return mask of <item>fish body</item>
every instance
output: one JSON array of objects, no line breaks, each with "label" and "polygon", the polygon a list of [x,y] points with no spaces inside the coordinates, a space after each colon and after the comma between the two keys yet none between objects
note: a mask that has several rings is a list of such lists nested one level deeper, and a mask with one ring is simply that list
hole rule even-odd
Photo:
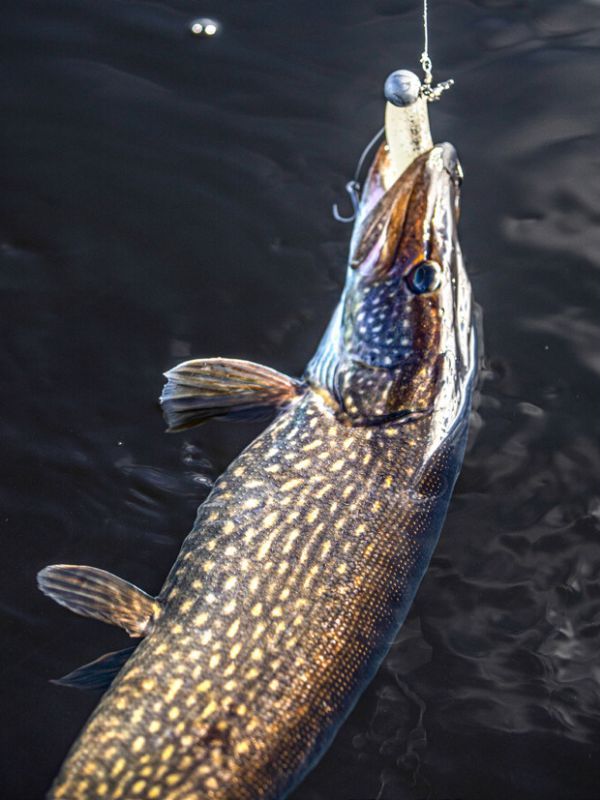
[{"label": "fish body", "polygon": [[77,594],[85,605],[97,584],[103,586],[95,608],[144,638],[121,670],[72,749],[48,796],[53,799],[282,800],[317,761],[378,667],[409,608],[438,539],[464,451],[475,362],[470,290],[456,236],[457,161],[453,149],[443,144],[424,156],[387,192],[379,191],[383,152],[376,160],[365,190],[344,293],[327,332],[302,381],[293,381],[263,368],[220,360],[190,362],[172,373],[164,402],[173,427],[183,427],[211,416],[242,416],[268,406],[279,409],[275,421],[226,469],[205,502],[157,599],[133,589],[134,621],[128,619],[127,587],[104,582],[99,570],[85,578],[66,567],[49,568],[41,587],[70,608]]}]

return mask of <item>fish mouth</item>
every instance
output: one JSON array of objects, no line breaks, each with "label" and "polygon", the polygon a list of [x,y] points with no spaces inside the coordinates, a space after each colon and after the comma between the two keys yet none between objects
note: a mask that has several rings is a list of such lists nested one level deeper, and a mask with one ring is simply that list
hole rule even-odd
[{"label": "fish mouth", "polygon": [[455,148],[449,143],[442,143],[416,158],[390,188],[375,200],[370,194],[372,187],[381,187],[381,176],[386,167],[385,157],[379,154],[365,185],[361,206],[364,210],[357,220],[351,244],[349,267],[358,270],[363,277],[373,280],[385,279],[398,272],[407,272],[415,263],[432,259],[451,269],[452,251],[456,241],[456,231],[459,215],[460,189],[463,173]]}]

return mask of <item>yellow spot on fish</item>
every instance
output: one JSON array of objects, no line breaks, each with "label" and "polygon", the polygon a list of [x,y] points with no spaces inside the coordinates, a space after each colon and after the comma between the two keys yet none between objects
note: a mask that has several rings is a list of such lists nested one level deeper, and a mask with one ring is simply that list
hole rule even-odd
[{"label": "yellow spot on fish", "polygon": [[206,718],[213,714],[217,710],[217,706],[214,701],[210,701],[204,709],[201,715],[202,718]]},{"label": "yellow spot on fish", "polygon": [[132,789],[132,793],[136,795],[137,795],[141,794],[146,786],[146,781],[144,780],[138,780],[133,784]]},{"label": "yellow spot on fish", "polygon": [[184,614],[188,612],[192,607],[194,601],[191,599],[189,599],[183,602],[180,608],[181,613]]},{"label": "yellow spot on fish", "polygon": [[341,575],[345,574],[347,570],[347,565],[345,564],[340,564],[337,568],[337,572]]},{"label": "yellow spot on fish", "polygon": [[161,727],[161,723],[160,721],[155,719],[151,721],[148,727],[149,732],[151,733],[155,733],[159,731]]},{"label": "yellow spot on fish", "polygon": [[303,451],[308,452],[318,448],[322,445],[322,440],[318,439],[315,439],[308,444],[302,447]]},{"label": "yellow spot on fish", "polygon": [[393,478],[391,475],[387,475],[385,479],[384,484],[386,488],[390,488],[392,486],[393,482]]},{"label": "yellow spot on fish", "polygon": [[196,690],[199,693],[204,693],[208,691],[211,687],[212,683],[209,679],[202,681],[201,683],[197,685]]},{"label": "yellow spot on fish", "polygon": [[332,472],[337,472],[341,470],[345,463],[345,459],[342,458],[337,460],[332,464],[330,468]]},{"label": "yellow spot on fish", "polygon": [[381,508],[381,502],[378,500],[377,500],[373,503],[372,507],[372,511],[374,512],[378,512]]},{"label": "yellow spot on fish", "polygon": [[202,569],[207,573],[211,572],[215,565],[215,563],[216,562],[208,560],[210,561],[206,561],[202,566]]},{"label": "yellow spot on fish", "polygon": [[273,679],[269,682],[268,686],[271,691],[276,691],[279,687],[280,683],[277,679]]},{"label": "yellow spot on fish", "polygon": [[249,586],[250,592],[252,593],[256,592],[259,586],[260,580],[259,578],[256,574],[250,581]]},{"label": "yellow spot on fish", "polygon": [[306,518],[307,522],[311,523],[315,521],[319,515],[319,513],[320,513],[318,508],[314,508],[307,514]]},{"label": "yellow spot on fish", "polygon": [[281,617],[283,613],[281,606],[277,606],[273,608],[272,612],[271,612],[273,617]]},{"label": "yellow spot on fish", "polygon": [[203,631],[200,636],[200,640],[201,644],[206,645],[209,643],[212,638],[212,632],[210,629],[206,629],[208,630]]},{"label": "yellow spot on fish", "polygon": [[121,757],[115,763],[111,772],[111,777],[116,777],[122,772],[126,765],[125,759]]},{"label": "yellow spot on fish", "polygon": [[240,620],[236,619],[230,626],[227,631],[226,634],[228,638],[232,638],[235,636],[239,629],[240,625]]},{"label": "yellow spot on fish", "polygon": [[148,793],[148,796],[149,800],[155,800],[160,797],[161,793],[161,788],[159,787],[152,787]]},{"label": "yellow spot on fish", "polygon": [[265,623],[259,622],[256,627],[252,635],[252,638],[255,639],[259,638],[264,632],[266,628],[266,627]]},{"label": "yellow spot on fish", "polygon": [[221,658],[221,657],[218,653],[213,655],[212,655],[209,662],[209,667],[210,669],[214,669],[219,665]]},{"label": "yellow spot on fish", "polygon": [[235,525],[233,521],[231,520],[227,520],[223,526],[223,533],[226,534],[231,534],[235,529]]},{"label": "yellow spot on fish", "polygon": [[183,685],[183,679],[176,678],[171,681],[167,692],[165,696],[166,703],[171,703]]},{"label": "yellow spot on fish", "polygon": [[163,750],[161,754],[161,760],[167,763],[171,759],[175,751],[175,748],[173,744],[168,744]]},{"label": "yellow spot on fish", "polygon": [[322,499],[325,495],[333,489],[333,485],[331,484],[326,484],[318,490],[315,494],[314,496],[318,499]]},{"label": "yellow spot on fish", "polygon": [[174,720],[178,718],[180,714],[180,709],[176,706],[174,706],[169,709],[168,716],[170,720]]},{"label": "yellow spot on fish", "polygon": [[303,483],[303,480],[299,478],[293,478],[284,483],[281,487],[281,490],[285,492],[289,491],[299,486]]},{"label": "yellow spot on fish", "polygon": [[237,642],[239,643],[234,644],[230,650],[229,655],[231,659],[235,659],[241,650],[242,646],[241,643]]},{"label": "yellow spot on fish", "polygon": [[237,604],[235,599],[233,599],[227,603],[223,608],[223,613],[224,615],[228,615],[232,613],[235,609]]},{"label": "yellow spot on fish", "polygon": [[256,536],[257,532],[255,528],[249,527],[244,534],[244,541],[247,543],[251,542],[254,537]]},{"label": "yellow spot on fish", "polygon": [[103,797],[107,794],[108,790],[108,786],[109,785],[104,782],[103,782],[99,784],[97,788],[97,792],[98,796]]},{"label": "yellow spot on fish", "polygon": [[281,465],[277,463],[275,463],[265,468],[265,471],[269,473],[275,473],[281,471]]},{"label": "yellow spot on fish", "polygon": [[140,752],[143,748],[145,744],[145,737],[139,735],[133,742],[131,748],[132,752]]},{"label": "yellow spot on fish", "polygon": [[366,529],[365,525],[361,523],[356,529],[355,531],[355,535],[359,536],[365,533]]},{"label": "yellow spot on fish", "polygon": [[208,618],[208,611],[202,611],[194,617],[194,624],[199,628],[207,622]]},{"label": "yellow spot on fish", "polygon": [[245,677],[249,680],[251,680],[259,676],[259,671],[255,668],[253,667],[250,669],[245,673]]},{"label": "yellow spot on fish", "polygon": [[300,530],[298,528],[294,528],[288,535],[288,539],[283,549],[283,553],[285,554],[289,553],[293,546],[293,542],[297,539],[300,534]]},{"label": "yellow spot on fish", "polygon": [[259,505],[259,500],[256,498],[250,498],[243,503],[243,508],[250,510],[258,507]]}]

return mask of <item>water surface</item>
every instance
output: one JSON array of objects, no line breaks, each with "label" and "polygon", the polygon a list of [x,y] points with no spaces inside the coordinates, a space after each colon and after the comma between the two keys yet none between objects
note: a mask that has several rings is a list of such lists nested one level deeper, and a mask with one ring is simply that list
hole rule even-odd
[{"label": "water surface", "polygon": [[[47,680],[128,642],[123,632],[69,614],[36,592],[35,572],[50,562],[84,563],[108,569],[156,593],[211,482],[260,428],[214,424],[182,436],[165,436],[156,404],[163,370],[188,356],[245,356],[298,376],[316,345],[342,286],[349,230],[330,216],[363,146],[382,123],[381,87],[391,69],[416,66],[421,43],[417,2],[378,0],[195,3],[110,0],[4,0],[2,18],[3,189],[0,198],[0,355],[2,704],[0,794],[8,800],[40,799],[97,699],[53,686]],[[432,53],[438,78],[454,77],[456,85],[431,112],[435,139],[456,144],[465,170],[461,240],[485,327],[486,364],[469,451],[438,549],[411,613],[387,660],[318,768],[293,795],[293,800],[481,800],[590,800],[597,797],[600,719],[600,460],[598,400],[600,393],[600,4],[569,0],[440,0],[432,4]],[[223,30],[211,40],[190,35],[189,21],[204,15],[217,17]]]}]

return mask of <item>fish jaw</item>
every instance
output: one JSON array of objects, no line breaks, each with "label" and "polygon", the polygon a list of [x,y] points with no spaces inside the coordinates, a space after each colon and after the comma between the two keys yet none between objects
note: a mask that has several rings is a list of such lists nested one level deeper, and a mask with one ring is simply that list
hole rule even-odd
[{"label": "fish jaw", "polygon": [[[407,420],[436,411],[449,383],[461,394],[470,358],[470,345],[455,334],[458,327],[471,328],[471,289],[463,266],[457,230],[462,172],[454,147],[446,142],[417,157],[388,191],[384,191],[385,151],[378,152],[366,184],[360,212],[353,232],[346,283],[341,301],[321,345],[307,371],[308,383],[328,392],[340,415],[350,424],[382,424]],[[424,291],[415,290],[415,277],[422,266],[435,273],[436,285]]]}]

